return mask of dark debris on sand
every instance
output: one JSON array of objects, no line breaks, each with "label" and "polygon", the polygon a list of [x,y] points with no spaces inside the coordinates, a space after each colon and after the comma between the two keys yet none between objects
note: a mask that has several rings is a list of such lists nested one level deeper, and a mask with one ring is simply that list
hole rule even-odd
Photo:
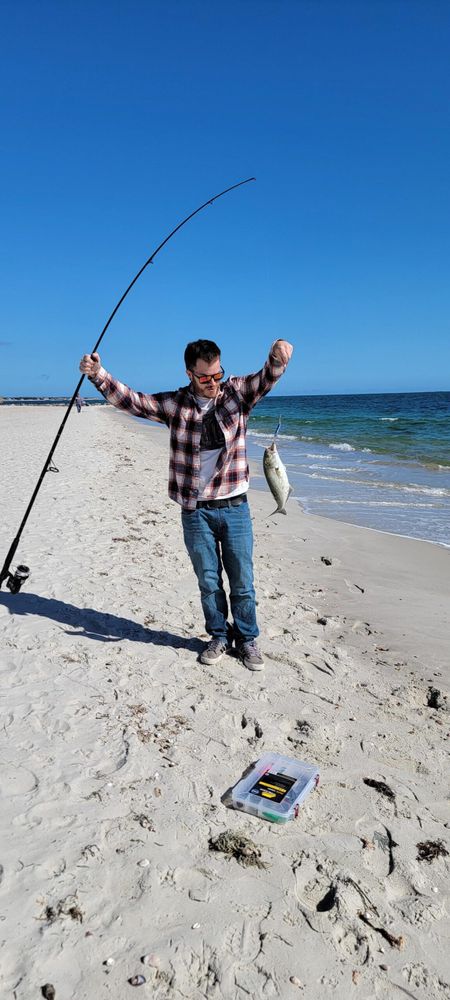
[{"label": "dark debris on sand", "polygon": [[242,865],[247,867],[251,866],[255,866],[259,868],[266,868],[267,864],[261,859],[261,852],[257,846],[248,838],[244,835],[227,830],[217,836],[209,840],[209,849],[220,852],[226,855],[230,858],[233,857]]},{"label": "dark debris on sand", "polygon": [[55,989],[52,983],[46,983],[41,989],[41,993],[44,1000],[55,1000]]},{"label": "dark debris on sand", "polygon": [[417,861],[426,861],[430,863],[439,857],[443,857],[448,856],[449,853],[442,841],[439,840],[435,841],[427,841],[418,843],[416,846],[418,850]]},{"label": "dark debris on sand", "polygon": [[427,706],[431,708],[437,710],[445,708],[445,702],[442,697],[440,690],[432,686],[429,686],[427,694]]},{"label": "dark debris on sand", "polygon": [[393,791],[385,782],[374,779],[368,778],[363,779],[365,785],[375,788],[380,794],[382,794],[390,800],[395,801],[395,794]]},{"label": "dark debris on sand", "polygon": [[82,923],[84,915],[79,906],[75,895],[59,901],[54,905],[47,904],[44,909],[41,919],[45,920],[47,923],[52,924],[61,917],[69,917],[73,920]]}]

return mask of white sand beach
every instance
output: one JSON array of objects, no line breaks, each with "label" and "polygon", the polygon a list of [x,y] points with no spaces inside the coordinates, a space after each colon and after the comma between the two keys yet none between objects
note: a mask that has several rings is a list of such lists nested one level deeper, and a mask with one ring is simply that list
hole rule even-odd
[{"label": "white sand beach", "polygon": [[[213,669],[196,661],[205,636],[197,584],[183,545],[179,508],[167,497],[168,431],[137,422],[108,407],[91,407],[71,416],[54,458],[60,474],[48,472],[15,560],[31,566],[31,577],[19,595],[0,591],[1,718],[0,723],[0,922],[0,994],[7,1000],[40,998],[44,984],[53,984],[55,1000],[121,1000],[134,994],[129,978],[143,975],[142,997],[240,1000],[273,998],[401,998],[444,1000],[450,988],[448,753],[449,741],[450,549],[304,514],[291,500],[287,516],[268,517],[274,506],[270,492],[251,491],[259,623],[266,670],[252,674],[230,655]],[[1,460],[1,562],[9,549],[62,416],[60,406],[0,408]],[[277,826],[227,808],[220,797],[266,749],[318,764],[321,782],[293,822]],[[240,859],[211,849],[210,841],[225,830],[247,835],[256,851]]]}]

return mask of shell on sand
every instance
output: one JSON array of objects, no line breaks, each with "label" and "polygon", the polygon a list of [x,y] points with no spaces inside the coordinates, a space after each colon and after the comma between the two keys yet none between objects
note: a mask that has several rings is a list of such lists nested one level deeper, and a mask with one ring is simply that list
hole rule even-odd
[{"label": "shell on sand", "polygon": [[158,955],[153,953],[149,953],[142,956],[141,960],[143,964],[158,969],[161,963]]}]

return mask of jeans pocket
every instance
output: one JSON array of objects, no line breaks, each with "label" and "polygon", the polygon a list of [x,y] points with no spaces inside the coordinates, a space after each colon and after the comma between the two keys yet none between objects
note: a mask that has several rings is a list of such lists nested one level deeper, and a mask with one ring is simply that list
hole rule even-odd
[{"label": "jeans pocket", "polygon": [[201,529],[201,522],[199,517],[200,511],[198,508],[193,510],[182,510],[181,522],[185,543],[188,544],[188,540],[195,537]]},{"label": "jeans pocket", "polygon": [[192,518],[197,512],[197,508],[190,510],[183,508],[181,512],[181,517],[183,522],[186,519],[184,518],[188,519]]}]

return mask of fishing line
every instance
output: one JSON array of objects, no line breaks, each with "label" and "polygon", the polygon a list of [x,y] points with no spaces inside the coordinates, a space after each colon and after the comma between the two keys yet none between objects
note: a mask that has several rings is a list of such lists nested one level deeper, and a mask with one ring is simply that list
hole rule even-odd
[{"label": "fishing line", "polygon": [[[17,533],[11,545],[0,573],[0,590],[4,580],[12,593],[18,593],[26,579],[28,579],[30,571],[28,566],[19,565],[15,573],[11,573],[9,568],[18,546],[23,531],[43,481],[47,472],[54,472],[58,471],[52,462],[52,457],[85,377],[84,373],[77,384],[42,470]],[[149,264],[151,264],[158,253],[177,232],[198,213],[218,199],[230,192],[254,180],[254,177],[250,177],[227,188],[206,201],[179,223],[161,242],[142,266],[118,301],[101,332],[92,350],[91,355],[96,352],[111,322],[127,295]]]},{"label": "fishing line", "polygon": [[274,434],[273,440],[275,443],[278,434],[280,430],[282,425],[281,415],[280,413],[278,424]]}]

